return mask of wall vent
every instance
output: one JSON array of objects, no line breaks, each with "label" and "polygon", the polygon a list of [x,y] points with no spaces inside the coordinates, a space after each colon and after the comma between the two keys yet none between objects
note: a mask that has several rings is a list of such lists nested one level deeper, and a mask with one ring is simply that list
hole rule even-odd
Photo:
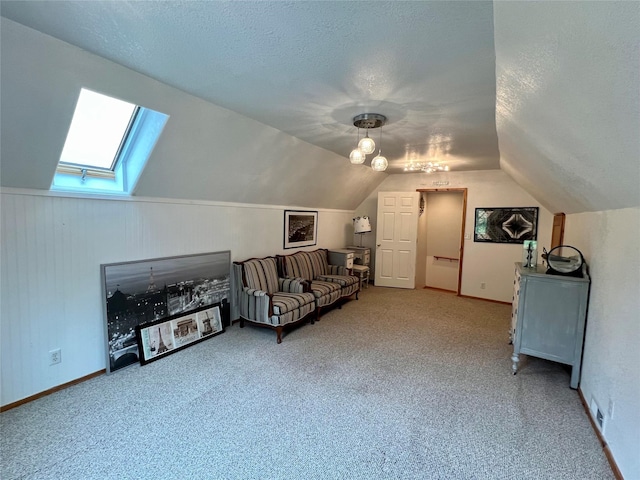
[{"label": "wall vent", "polygon": [[604,419],[603,413],[598,409],[596,415],[596,420],[601,430],[603,429]]},{"label": "wall vent", "polygon": [[605,416],[603,412],[596,402],[594,398],[592,398],[591,403],[591,409],[592,415],[601,432],[604,432],[605,420]]}]

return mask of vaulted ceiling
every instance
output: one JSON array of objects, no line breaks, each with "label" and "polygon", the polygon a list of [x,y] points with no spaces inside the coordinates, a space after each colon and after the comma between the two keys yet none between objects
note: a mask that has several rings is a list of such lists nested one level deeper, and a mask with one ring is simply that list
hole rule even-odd
[{"label": "vaulted ceiling", "polygon": [[[2,1],[0,14],[14,22],[2,22],[2,186],[48,188],[67,130],[79,86],[86,86],[172,115],[135,192],[143,195],[352,209],[389,174],[400,173],[408,160],[445,161],[453,171],[502,168],[551,210],[571,212],[640,206],[638,59],[639,6],[634,2],[354,2],[168,2]],[[380,144],[390,164],[387,174],[374,173],[368,167],[350,165],[347,158],[357,139],[352,120],[358,113],[379,113],[388,117]],[[42,129],[40,144],[30,144],[24,130],[32,133]],[[63,43],[19,26],[14,21],[67,43]]]}]

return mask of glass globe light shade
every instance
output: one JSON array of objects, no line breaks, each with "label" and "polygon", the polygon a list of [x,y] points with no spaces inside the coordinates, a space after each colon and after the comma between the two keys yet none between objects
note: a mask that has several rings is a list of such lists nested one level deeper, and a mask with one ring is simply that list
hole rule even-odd
[{"label": "glass globe light shade", "polygon": [[386,158],[379,153],[377,156],[373,158],[371,163],[371,167],[374,171],[381,172],[386,170],[388,166],[388,162]]},{"label": "glass globe light shade", "polygon": [[367,135],[360,140],[358,144],[358,149],[360,149],[363,153],[368,154],[370,154],[374,152],[375,148],[375,143],[373,139],[369,137],[368,138],[368,133],[367,131]]},{"label": "glass globe light shade", "polygon": [[352,150],[349,156],[350,162],[353,164],[363,164],[365,160],[365,155],[359,148],[355,148],[357,149]]}]

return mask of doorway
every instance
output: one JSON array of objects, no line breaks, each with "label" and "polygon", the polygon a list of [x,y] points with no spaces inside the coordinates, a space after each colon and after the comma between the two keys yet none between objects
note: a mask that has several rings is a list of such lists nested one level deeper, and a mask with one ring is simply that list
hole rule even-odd
[{"label": "doorway", "polygon": [[420,192],[378,192],[375,264],[375,285],[379,286],[414,289],[416,274],[415,270],[416,260],[417,234],[418,215]]},{"label": "doorway", "polygon": [[416,261],[416,288],[426,287],[455,292],[460,296],[464,245],[464,235],[466,215],[467,188],[459,189],[433,189],[417,190],[420,194],[420,213],[418,223],[418,233]]}]

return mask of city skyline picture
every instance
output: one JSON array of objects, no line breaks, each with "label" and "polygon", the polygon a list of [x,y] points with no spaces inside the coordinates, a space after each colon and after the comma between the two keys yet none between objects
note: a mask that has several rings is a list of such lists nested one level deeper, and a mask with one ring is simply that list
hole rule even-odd
[{"label": "city skyline picture", "polygon": [[230,292],[230,264],[231,256],[229,251],[152,259],[101,265],[101,270],[104,288],[103,295],[108,362],[107,369],[109,373],[140,361],[136,327],[158,321],[171,316],[188,313],[208,306],[219,305],[224,320],[228,321]]},{"label": "city skyline picture", "polygon": [[151,275],[156,286],[162,287],[198,278],[217,277],[229,274],[230,256],[215,254],[209,254],[203,259],[203,255],[194,255],[129,262],[107,265],[109,269],[109,278],[105,279],[106,287],[108,295],[112,295],[116,290],[133,295],[146,292],[150,284]]}]

